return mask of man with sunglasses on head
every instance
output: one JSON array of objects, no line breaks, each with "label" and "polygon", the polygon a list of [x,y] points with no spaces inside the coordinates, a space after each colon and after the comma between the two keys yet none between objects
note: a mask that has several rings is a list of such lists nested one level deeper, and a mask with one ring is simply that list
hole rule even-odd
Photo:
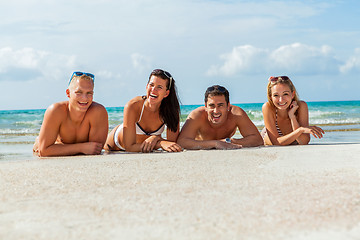
[{"label": "man with sunglasses on head", "polygon": [[[181,131],[177,143],[186,149],[237,149],[243,147],[251,147],[263,145],[263,141],[257,128],[249,118],[244,110],[237,106],[231,105],[229,102],[229,93],[227,89],[219,85],[215,85],[208,88],[205,93],[205,105],[194,110],[190,113]],[[232,138],[238,128],[243,138]]]},{"label": "man with sunglasses on head", "polygon": [[54,156],[61,156],[81,154],[91,155],[100,154],[107,137],[108,129],[108,115],[106,109],[99,103],[93,102],[94,86],[94,75],[90,73],[80,72],[74,72],[69,81],[69,85],[66,94],[69,100],[52,104],[45,112],[44,119],[40,131],[39,136],[36,140],[33,149],[34,153],[41,157]]}]

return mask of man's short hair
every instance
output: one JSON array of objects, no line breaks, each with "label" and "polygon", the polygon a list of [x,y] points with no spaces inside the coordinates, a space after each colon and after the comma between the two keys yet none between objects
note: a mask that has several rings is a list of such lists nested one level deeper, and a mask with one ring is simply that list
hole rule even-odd
[{"label": "man's short hair", "polygon": [[205,103],[207,103],[208,99],[208,97],[217,96],[221,96],[222,94],[225,98],[227,105],[229,102],[229,94],[228,90],[224,87],[219,85],[214,85],[212,86],[207,88],[206,92],[205,93]]},{"label": "man's short hair", "polygon": [[73,75],[69,82],[69,86],[68,87],[72,86],[73,85],[73,81],[74,82],[78,79],[82,79],[87,80],[92,82],[94,86],[94,79],[92,77],[85,75],[78,76],[74,75],[74,77]]}]

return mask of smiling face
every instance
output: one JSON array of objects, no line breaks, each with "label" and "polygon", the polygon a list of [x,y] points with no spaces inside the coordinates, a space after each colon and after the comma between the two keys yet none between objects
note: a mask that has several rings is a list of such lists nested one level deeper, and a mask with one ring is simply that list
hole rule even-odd
[{"label": "smiling face", "polygon": [[93,82],[90,78],[80,77],[76,79],[75,79],[70,83],[69,87],[66,91],[66,93],[69,98],[69,102],[70,106],[78,111],[87,111],[87,110],[90,106],[92,104],[94,91],[93,92],[94,87],[94,83]]},{"label": "smiling face", "polygon": [[286,109],[290,106],[294,98],[295,94],[295,92],[292,92],[289,86],[285,84],[277,84],[271,87],[271,99],[273,103],[276,108],[285,110]]},{"label": "smiling face", "polygon": [[167,89],[167,80],[161,78],[153,75],[149,80],[149,81],[146,87],[147,95],[148,102],[151,104],[161,103],[162,100],[169,95],[170,91],[168,90]]},{"label": "smiling face", "polygon": [[222,125],[227,119],[227,115],[230,107],[228,103],[227,103],[224,95],[219,95],[215,96],[208,96],[208,99],[206,103],[205,101],[205,106],[208,117],[210,124],[215,125]]}]

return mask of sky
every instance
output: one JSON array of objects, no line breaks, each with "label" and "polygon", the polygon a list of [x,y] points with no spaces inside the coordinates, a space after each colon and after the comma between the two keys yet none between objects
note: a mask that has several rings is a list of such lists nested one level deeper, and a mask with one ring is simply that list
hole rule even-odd
[{"label": "sky", "polygon": [[173,74],[182,104],[203,104],[206,87],[216,84],[224,86],[230,91],[230,103],[260,103],[266,101],[266,87],[269,76],[288,75],[292,80],[302,101],[317,101],[360,100],[360,1],[355,0],[341,1],[321,0],[285,1],[179,0],[13,0],[0,2],[0,110],[31,109],[43,109],[55,102],[67,100],[65,91],[72,71],[92,72],[95,76],[95,89],[94,100],[108,107],[124,106],[131,98],[144,94],[149,75],[154,68],[161,68]]}]

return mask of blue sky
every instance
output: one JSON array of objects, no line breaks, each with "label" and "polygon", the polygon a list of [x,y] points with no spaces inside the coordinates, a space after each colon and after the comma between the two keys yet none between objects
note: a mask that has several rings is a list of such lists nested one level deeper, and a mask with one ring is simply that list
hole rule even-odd
[{"label": "blue sky", "polygon": [[182,104],[202,104],[204,91],[210,85],[221,84],[230,90],[230,101],[234,103],[265,102],[268,76],[287,75],[293,80],[301,99],[308,101],[359,100],[360,78],[360,1],[265,1],[142,0],[137,1],[119,0],[14,0],[0,3],[0,110],[13,109],[32,109],[45,108],[54,102],[66,100],[65,90],[71,73],[78,70],[95,73],[95,100],[107,107],[124,106],[132,97],[144,94],[149,73],[155,68],[162,68],[170,72],[176,80]]}]

